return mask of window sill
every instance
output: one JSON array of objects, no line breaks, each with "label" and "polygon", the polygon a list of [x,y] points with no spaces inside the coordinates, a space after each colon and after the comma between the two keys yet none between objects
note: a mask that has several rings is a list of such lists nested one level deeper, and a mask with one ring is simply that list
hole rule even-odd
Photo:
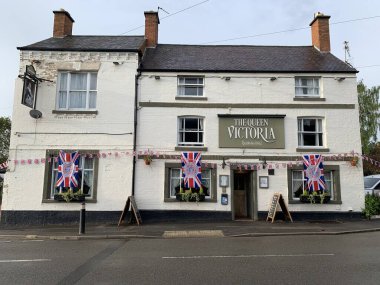
[{"label": "window sill", "polygon": [[98,113],[98,111],[96,110],[52,110],[52,113],[55,114],[86,114],[93,115],[93,114],[97,115]]},{"label": "window sill", "polygon": [[325,148],[311,147],[300,147],[296,148],[296,151],[299,152],[311,152],[309,151],[318,152],[328,152],[330,151],[329,148]]},{"label": "window sill", "polygon": [[[187,203],[184,201],[179,201],[175,198],[164,198],[164,202],[168,202],[170,203],[174,202],[183,203]],[[207,198],[203,201],[197,203],[217,203],[217,199],[207,199]],[[188,202],[191,203],[195,203],[193,202]]]},{"label": "window sill", "polygon": [[193,100],[202,101],[206,101],[208,100],[207,97],[199,96],[177,96],[176,95],[175,100]]},{"label": "window sill", "polygon": [[[337,205],[338,203],[338,205],[342,204],[342,201],[334,200],[335,201],[330,200],[329,202],[324,204],[316,203],[314,204],[317,205],[324,205],[333,204]],[[289,199],[288,204],[303,204],[308,205],[313,203],[305,203],[301,202],[298,200],[290,200]]]},{"label": "window sill", "polygon": [[293,101],[326,101],[326,98],[316,97],[306,97],[308,96],[303,97],[299,96],[298,98],[297,96],[293,98]]},{"label": "window sill", "polygon": [[[71,203],[78,204],[78,202],[69,202],[59,201],[52,199],[44,199],[43,198],[42,203]],[[95,199],[89,199],[87,200],[86,198],[85,203],[97,203],[97,200]]]},{"label": "window sill", "polygon": [[199,146],[176,146],[175,149],[175,151],[181,151],[185,150],[194,151],[207,151],[208,148],[207,147]]}]

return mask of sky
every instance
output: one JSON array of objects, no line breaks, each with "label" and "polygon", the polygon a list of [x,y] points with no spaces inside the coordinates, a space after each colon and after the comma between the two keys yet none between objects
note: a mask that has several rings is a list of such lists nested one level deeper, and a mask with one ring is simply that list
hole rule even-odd
[{"label": "sky", "polygon": [[315,12],[321,12],[330,16],[330,30],[331,52],[340,59],[345,60],[344,41],[348,41],[351,55],[350,63],[359,70],[358,80],[362,79],[368,87],[380,85],[380,57],[379,53],[380,41],[380,0],[333,0],[214,0],[136,0],[132,1],[128,0],[35,0],[31,1],[14,0],[2,2],[0,22],[3,31],[0,47],[0,57],[2,65],[0,71],[0,116],[11,116],[12,112],[15,80],[18,76],[19,54],[17,47],[28,45],[51,37],[53,29],[53,11],[62,8],[69,12],[75,21],[72,35],[144,35],[144,11],[155,10],[160,7],[166,11],[159,9],[160,22],[158,43],[175,44],[272,45],[311,45],[311,34],[309,26]]}]

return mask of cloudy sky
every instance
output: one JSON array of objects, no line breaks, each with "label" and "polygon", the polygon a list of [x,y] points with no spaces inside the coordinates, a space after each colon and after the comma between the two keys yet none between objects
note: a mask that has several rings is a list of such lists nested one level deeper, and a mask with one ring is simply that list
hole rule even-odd
[{"label": "cloudy sky", "polygon": [[[380,85],[380,56],[379,52],[380,42],[379,32],[380,28],[380,0],[336,0],[332,1],[322,0],[185,0],[178,1],[172,0],[90,0],[37,0],[29,1],[13,0],[3,2],[0,24],[3,30],[0,51],[2,65],[0,71],[0,116],[11,116],[13,103],[14,82],[18,74],[19,53],[16,47],[30,44],[51,37],[53,26],[53,11],[62,8],[70,12],[75,21],[73,31],[73,35],[142,35],[145,28],[134,29],[144,25],[144,10],[157,10],[158,6],[163,8],[168,14],[160,10],[159,43],[198,44],[285,45],[311,45],[311,38],[309,26],[315,12],[319,11],[330,16],[330,32],[332,53],[344,60],[343,42],[348,40],[351,54],[351,63],[359,70],[358,79],[363,79],[366,85],[371,86]],[[297,30],[279,33],[288,30]],[[229,40],[235,38],[241,39]]]}]

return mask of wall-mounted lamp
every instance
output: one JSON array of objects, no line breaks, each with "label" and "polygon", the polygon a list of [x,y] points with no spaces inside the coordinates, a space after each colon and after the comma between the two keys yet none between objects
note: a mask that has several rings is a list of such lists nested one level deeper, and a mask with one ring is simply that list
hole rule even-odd
[{"label": "wall-mounted lamp", "polygon": [[227,81],[230,81],[231,79],[231,77],[225,77],[226,82]]},{"label": "wall-mounted lamp", "polygon": [[224,169],[226,166],[227,165],[225,161],[225,158],[223,157],[222,165],[222,169]]},{"label": "wall-mounted lamp", "polygon": [[277,80],[277,77],[270,77],[270,80],[273,81]]},{"label": "wall-mounted lamp", "polygon": [[119,65],[123,64],[123,62],[115,61],[112,63],[115,65]]},{"label": "wall-mounted lamp", "polygon": [[268,165],[265,158],[264,157],[262,165],[263,169],[266,169],[267,165]]},{"label": "wall-mounted lamp", "polygon": [[338,80],[336,81],[340,82],[346,79],[345,77],[336,77],[335,80]]},{"label": "wall-mounted lamp", "polygon": [[156,81],[157,80],[160,80],[160,76],[155,76]]}]

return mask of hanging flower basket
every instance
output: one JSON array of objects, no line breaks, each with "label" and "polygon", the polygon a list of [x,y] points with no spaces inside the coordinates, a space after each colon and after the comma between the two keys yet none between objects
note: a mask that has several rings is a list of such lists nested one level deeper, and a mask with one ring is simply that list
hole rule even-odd
[{"label": "hanging flower basket", "polygon": [[152,161],[152,157],[149,155],[144,155],[144,159],[143,157],[145,164],[146,165],[150,165]]}]

